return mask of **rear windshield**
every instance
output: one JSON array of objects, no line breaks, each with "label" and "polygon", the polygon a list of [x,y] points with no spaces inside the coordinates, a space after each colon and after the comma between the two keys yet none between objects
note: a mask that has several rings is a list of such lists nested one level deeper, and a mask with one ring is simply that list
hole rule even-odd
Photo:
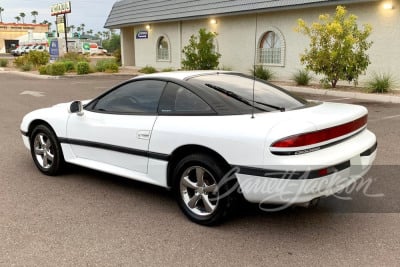
[{"label": "rear windshield", "polygon": [[219,91],[222,95],[224,91],[226,95],[228,91],[252,103],[253,103],[253,86],[254,88],[254,106],[259,109],[269,111],[278,109],[285,110],[295,109],[304,107],[308,103],[306,100],[296,96],[283,89],[276,86],[260,80],[256,80],[252,77],[239,74],[227,73],[217,73],[219,74],[214,74],[198,76],[188,79],[188,82],[194,84],[208,87],[209,89]]}]

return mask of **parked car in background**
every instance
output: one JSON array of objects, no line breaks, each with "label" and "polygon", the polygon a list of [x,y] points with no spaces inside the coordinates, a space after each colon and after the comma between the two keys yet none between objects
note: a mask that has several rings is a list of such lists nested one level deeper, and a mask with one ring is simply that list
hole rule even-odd
[{"label": "parked car in background", "polygon": [[11,50],[11,54],[14,56],[20,56],[25,53],[25,46],[18,46],[20,47],[15,48],[17,49]]},{"label": "parked car in background", "polygon": [[97,54],[102,55],[108,55],[108,51],[101,46],[99,46],[98,45]]},{"label": "parked car in background", "polygon": [[23,54],[26,54],[33,50],[34,46],[33,45],[32,45],[25,46],[25,50],[24,48]]},{"label": "parked car in background", "polygon": [[35,46],[34,46],[32,50],[39,51],[47,51],[47,47],[44,45],[37,45]]}]

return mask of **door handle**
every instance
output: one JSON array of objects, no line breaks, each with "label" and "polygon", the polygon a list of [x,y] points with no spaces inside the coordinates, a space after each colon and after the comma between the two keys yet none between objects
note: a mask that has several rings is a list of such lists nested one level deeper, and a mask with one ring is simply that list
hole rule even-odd
[{"label": "door handle", "polygon": [[149,140],[151,135],[151,131],[145,130],[139,130],[137,133],[137,138],[140,139],[145,140]]}]

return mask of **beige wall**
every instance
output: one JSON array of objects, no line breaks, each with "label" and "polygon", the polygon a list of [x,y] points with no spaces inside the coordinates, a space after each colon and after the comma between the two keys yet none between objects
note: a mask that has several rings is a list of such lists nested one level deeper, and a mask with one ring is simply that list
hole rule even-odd
[{"label": "beige wall", "polygon": [[5,40],[17,40],[23,36],[28,34],[29,30],[33,33],[46,33],[48,30],[48,25],[32,24],[27,24],[5,23],[0,23],[0,52],[4,53],[5,51]]},{"label": "beige wall", "polygon": [[135,31],[134,27],[128,27],[121,29],[121,52],[122,64],[125,66],[133,66],[136,64],[135,55]]},{"label": "beige wall", "polygon": [[[148,65],[161,69],[169,67],[180,69],[181,50],[188,42],[191,35],[197,33],[201,27],[218,33],[217,40],[219,51],[222,55],[219,66],[229,67],[235,70],[248,73],[253,66],[255,50],[255,38],[258,43],[263,34],[270,29],[277,29],[282,33],[285,43],[285,55],[284,66],[270,66],[280,79],[289,79],[296,70],[303,68],[299,60],[299,56],[308,45],[308,38],[294,31],[297,19],[302,18],[308,22],[316,21],[321,13],[334,13],[335,7],[330,7],[271,12],[257,15],[257,32],[255,37],[256,15],[249,15],[216,17],[217,25],[211,25],[208,19],[178,22],[152,24],[148,39],[134,40],[136,66],[141,67]],[[365,75],[359,78],[363,82],[372,72],[390,72],[396,77],[400,77],[400,5],[391,10],[383,10],[383,2],[352,5],[347,6],[348,10],[358,16],[360,25],[367,22],[373,26],[373,32],[370,38],[374,43],[369,52],[371,63]],[[163,35],[167,36],[170,42],[171,58],[168,62],[156,60],[156,47],[158,38]],[[145,30],[145,25],[135,26],[135,34],[140,30]],[[132,42],[124,44],[132,46]]]}]

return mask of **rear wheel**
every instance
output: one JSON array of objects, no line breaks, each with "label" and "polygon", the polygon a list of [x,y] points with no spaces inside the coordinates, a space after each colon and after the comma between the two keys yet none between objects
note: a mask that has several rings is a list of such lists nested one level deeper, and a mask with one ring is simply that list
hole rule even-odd
[{"label": "rear wheel", "polygon": [[199,224],[206,225],[211,225],[218,224],[226,218],[234,203],[234,192],[229,192],[233,185],[229,182],[225,183],[223,179],[225,174],[222,167],[211,157],[201,154],[190,155],[182,159],[177,165],[174,172],[174,182],[173,187],[176,199],[183,213],[191,220]]},{"label": "rear wheel", "polygon": [[31,154],[34,162],[38,169],[44,174],[53,176],[59,173],[64,162],[61,147],[55,135],[51,129],[44,125],[38,125],[33,129],[31,136],[30,144],[31,148]]}]

